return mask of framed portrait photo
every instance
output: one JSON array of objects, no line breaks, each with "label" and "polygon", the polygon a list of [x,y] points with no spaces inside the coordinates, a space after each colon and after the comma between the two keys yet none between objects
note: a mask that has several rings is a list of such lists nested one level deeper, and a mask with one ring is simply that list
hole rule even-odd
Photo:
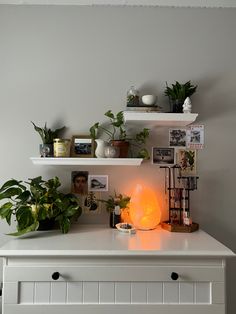
[{"label": "framed portrait photo", "polygon": [[152,163],[156,165],[174,165],[175,163],[175,150],[174,148],[164,147],[153,147],[152,150]]},{"label": "framed portrait photo", "polygon": [[94,140],[88,135],[74,135],[73,137],[72,135],[71,148],[71,157],[91,158],[95,157],[94,156],[94,147],[95,149]]}]

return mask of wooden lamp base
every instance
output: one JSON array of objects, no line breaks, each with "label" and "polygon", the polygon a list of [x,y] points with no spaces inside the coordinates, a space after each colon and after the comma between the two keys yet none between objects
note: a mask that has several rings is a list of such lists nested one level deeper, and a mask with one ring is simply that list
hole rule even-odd
[{"label": "wooden lamp base", "polygon": [[190,225],[186,225],[172,224],[166,221],[161,223],[162,228],[166,230],[171,232],[175,232],[190,233],[198,230],[199,228],[199,224],[194,222]]}]

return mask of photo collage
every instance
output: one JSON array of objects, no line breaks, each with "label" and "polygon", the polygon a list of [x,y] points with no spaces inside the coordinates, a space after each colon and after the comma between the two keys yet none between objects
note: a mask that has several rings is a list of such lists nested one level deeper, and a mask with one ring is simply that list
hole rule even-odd
[{"label": "photo collage", "polygon": [[101,196],[102,192],[108,192],[108,175],[90,175],[88,171],[73,171],[71,174],[71,193],[78,197],[78,202],[82,209],[82,213],[87,214],[101,214],[101,202],[99,201],[102,197]]},{"label": "photo collage", "polygon": [[178,165],[181,169],[181,174],[190,176],[196,174],[197,150],[204,148],[204,125],[191,125],[186,128],[175,128],[169,129],[169,145],[166,147],[152,147],[152,163],[156,165],[163,166],[169,166]]}]

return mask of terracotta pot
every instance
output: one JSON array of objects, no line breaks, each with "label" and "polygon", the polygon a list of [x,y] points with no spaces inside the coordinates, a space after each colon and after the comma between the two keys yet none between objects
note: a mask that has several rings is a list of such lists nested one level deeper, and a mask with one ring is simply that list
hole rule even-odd
[{"label": "terracotta pot", "polygon": [[128,156],[129,145],[130,143],[126,141],[117,140],[113,140],[112,142],[111,140],[112,146],[120,148],[119,149],[119,156],[117,157],[122,158],[127,158]]}]

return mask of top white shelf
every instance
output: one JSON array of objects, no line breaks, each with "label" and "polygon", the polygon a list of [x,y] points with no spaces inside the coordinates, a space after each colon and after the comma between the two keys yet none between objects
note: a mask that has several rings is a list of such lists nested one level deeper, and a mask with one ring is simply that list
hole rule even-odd
[{"label": "top white shelf", "polygon": [[6,4],[29,5],[104,5],[137,6],[148,6],[171,7],[229,7],[236,7],[235,0],[0,0],[0,4]]},{"label": "top white shelf", "polygon": [[32,162],[32,163],[36,165],[57,166],[77,166],[75,165],[84,166],[136,166],[140,166],[143,160],[142,158],[72,158],[60,158],[48,157],[44,158],[38,157],[32,157],[30,158]]},{"label": "top white shelf", "polygon": [[184,113],[170,113],[148,112],[140,112],[128,111],[124,111],[124,116],[125,122],[129,123],[130,124],[143,125],[147,127],[160,126],[164,127],[162,126],[172,127],[179,126],[183,127],[188,125],[194,122],[199,114],[191,113],[190,114]]}]

